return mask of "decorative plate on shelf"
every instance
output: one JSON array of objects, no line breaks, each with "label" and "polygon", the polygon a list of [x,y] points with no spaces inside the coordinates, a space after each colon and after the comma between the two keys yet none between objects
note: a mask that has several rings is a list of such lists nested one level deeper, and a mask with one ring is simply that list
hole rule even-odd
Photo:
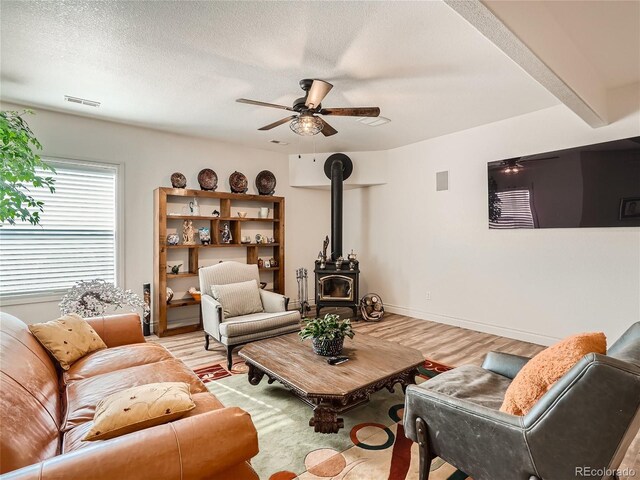
[{"label": "decorative plate on shelf", "polygon": [[218,178],[216,172],[211,169],[205,168],[200,171],[198,175],[198,181],[200,186],[202,190],[209,191],[215,191],[217,188]]},{"label": "decorative plate on shelf", "polygon": [[276,177],[272,172],[267,170],[262,170],[257,176],[255,181],[256,187],[260,195],[272,195],[275,193],[276,181]]},{"label": "decorative plate on shelf", "polygon": [[232,193],[246,193],[248,189],[248,181],[245,175],[237,171],[236,171],[229,176],[229,182],[231,189]]},{"label": "decorative plate on shelf", "polygon": [[183,174],[179,172],[176,172],[171,175],[171,183],[173,188],[185,188],[187,184],[187,182],[186,178]]}]

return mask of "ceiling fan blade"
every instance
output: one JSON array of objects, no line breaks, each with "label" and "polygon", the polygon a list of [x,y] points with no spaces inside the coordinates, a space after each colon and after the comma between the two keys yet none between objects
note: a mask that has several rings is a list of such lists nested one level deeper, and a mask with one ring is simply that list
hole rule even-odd
[{"label": "ceiling fan blade", "polygon": [[321,133],[325,136],[330,136],[335,134],[338,133],[334,128],[325,121],[319,117],[315,117],[317,118],[323,123],[323,127],[321,131]]},{"label": "ceiling fan blade", "polygon": [[283,109],[291,111],[294,111],[293,108],[285,106],[270,103],[252,100],[248,99],[241,98],[236,100],[236,102],[260,106],[270,107],[274,108]]},{"label": "ceiling fan blade", "polygon": [[263,131],[269,130],[273,128],[288,122],[295,118],[296,118],[296,114],[291,116],[287,117],[275,122],[257,129]]},{"label": "ceiling fan blade", "polygon": [[354,107],[352,108],[329,108],[323,109],[318,112],[323,115],[346,116],[371,117],[378,117],[380,114],[380,109],[377,107]]},{"label": "ceiling fan blade", "polygon": [[312,84],[309,90],[305,104],[309,108],[317,108],[325,97],[334,86],[326,81],[314,79]]}]

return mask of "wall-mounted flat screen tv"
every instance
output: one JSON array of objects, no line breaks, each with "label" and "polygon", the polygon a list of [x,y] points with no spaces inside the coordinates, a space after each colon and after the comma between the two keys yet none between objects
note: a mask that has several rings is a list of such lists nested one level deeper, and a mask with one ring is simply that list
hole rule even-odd
[{"label": "wall-mounted flat screen tv", "polygon": [[538,228],[613,227],[629,227],[640,226],[640,136],[625,139],[498,161],[488,163],[488,199],[489,229]]}]

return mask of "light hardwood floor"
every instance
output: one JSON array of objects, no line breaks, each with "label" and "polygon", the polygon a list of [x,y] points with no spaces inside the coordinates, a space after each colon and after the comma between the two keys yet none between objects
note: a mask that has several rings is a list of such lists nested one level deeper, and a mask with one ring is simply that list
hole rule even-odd
[{"label": "light hardwood floor", "polygon": [[[429,321],[393,314],[386,314],[380,323],[369,323],[361,321],[354,322],[354,330],[420,350],[426,358],[453,367],[468,364],[481,365],[485,355],[490,351],[498,351],[531,357],[542,350],[543,346]],[[151,340],[162,344],[191,368],[196,368],[206,365],[226,362],[225,348],[212,340],[209,351],[204,350],[204,333],[200,331],[169,337],[159,338],[152,335]],[[638,434],[627,453],[621,467],[635,469],[635,476],[621,477],[621,480],[630,480],[640,478],[640,434]],[[234,351],[234,361],[240,361],[240,357]]]}]

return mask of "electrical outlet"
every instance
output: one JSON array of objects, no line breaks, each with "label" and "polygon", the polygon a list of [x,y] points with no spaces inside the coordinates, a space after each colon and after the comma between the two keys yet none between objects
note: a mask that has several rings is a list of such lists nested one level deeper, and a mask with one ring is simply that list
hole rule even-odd
[{"label": "electrical outlet", "polygon": [[426,300],[431,300],[431,293],[432,292],[428,291],[426,293]]}]

